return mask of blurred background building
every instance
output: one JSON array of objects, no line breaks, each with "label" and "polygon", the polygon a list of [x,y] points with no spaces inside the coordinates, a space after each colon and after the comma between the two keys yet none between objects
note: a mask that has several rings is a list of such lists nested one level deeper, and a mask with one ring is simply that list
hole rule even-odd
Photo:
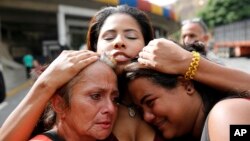
[{"label": "blurred background building", "polygon": [[17,62],[21,63],[21,59],[29,50],[39,62],[43,63],[57,56],[62,49],[77,49],[85,44],[87,31],[88,27],[88,23],[93,15],[101,8],[106,6],[113,5],[125,4],[136,7],[147,12],[152,20],[156,37],[167,37],[168,34],[175,32],[179,28],[179,24],[176,18],[173,10],[153,4],[148,1],[142,0],[0,0],[0,56],[10,64],[12,58]]},{"label": "blurred background building", "polygon": [[[235,20],[223,24],[225,20],[224,16],[217,15],[223,10],[230,15],[230,11],[225,11],[225,10],[230,9],[230,1],[237,4],[231,4],[231,7],[238,7],[235,5],[247,5],[247,0],[242,1],[232,0],[215,1],[211,0],[69,0],[0,0],[0,51],[1,61],[9,65],[16,66],[11,59],[21,63],[21,59],[29,50],[39,62],[43,63],[52,59],[57,56],[62,49],[78,49],[84,45],[86,41],[86,34],[88,27],[88,23],[92,16],[100,9],[105,6],[125,4],[136,7],[148,13],[153,23],[156,37],[165,37],[180,30],[180,21],[193,18],[198,16],[198,13],[212,4],[220,2],[225,5],[227,4],[229,8],[225,7],[226,6],[217,7],[215,11],[209,12],[211,15],[218,16],[213,20],[205,20],[210,25],[216,21],[221,21],[222,24],[211,27],[209,27],[215,42],[228,41],[236,40],[237,41],[241,40],[245,41],[250,39],[249,20],[242,23],[235,24]],[[237,15],[236,10],[230,10],[234,12],[231,17]],[[178,40],[179,37],[177,33],[174,39]]]}]

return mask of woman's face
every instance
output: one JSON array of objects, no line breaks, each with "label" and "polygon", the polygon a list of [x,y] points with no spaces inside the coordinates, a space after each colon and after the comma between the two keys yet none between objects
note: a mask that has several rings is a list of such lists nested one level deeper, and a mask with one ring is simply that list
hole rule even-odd
[{"label": "woman's face", "polygon": [[178,137],[192,132],[197,119],[199,109],[200,99],[193,95],[189,95],[187,91],[184,86],[178,84],[177,88],[169,89],[163,88],[163,87],[154,83],[150,80],[145,78],[137,78],[129,83],[129,91],[131,94],[134,101],[138,106],[142,108],[143,112],[143,117],[145,121],[155,126],[161,131],[163,135],[166,139],[170,139],[174,137]]},{"label": "woman's face", "polygon": [[117,81],[116,75],[110,67],[102,63],[99,62],[92,64],[85,69],[84,68],[84,73],[80,74],[79,73],[80,77],[72,88],[71,92],[70,101],[70,108],[67,110],[65,110],[64,117],[65,124],[67,128],[71,130],[75,133],[72,135],[77,135],[83,139],[87,137],[98,139],[103,139],[107,137],[111,133],[117,113],[117,109],[116,100],[119,95],[117,87]]},{"label": "woman's face", "polygon": [[134,58],[138,55],[139,51],[145,46],[143,37],[142,32],[139,25],[136,20],[132,17],[126,14],[117,13],[108,17],[105,21],[100,31],[99,38],[98,36],[97,51],[98,53],[102,53],[105,52],[112,56],[116,61],[118,66],[122,66],[128,63]]}]

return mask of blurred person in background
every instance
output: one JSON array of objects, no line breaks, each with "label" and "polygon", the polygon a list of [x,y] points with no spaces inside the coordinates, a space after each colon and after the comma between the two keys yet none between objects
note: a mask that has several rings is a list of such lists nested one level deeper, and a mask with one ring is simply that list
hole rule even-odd
[{"label": "blurred person in background", "polygon": [[219,64],[223,64],[224,66],[224,63],[211,51],[210,50],[208,46],[209,41],[210,37],[207,25],[206,25],[202,19],[198,18],[196,18],[192,19],[185,20],[182,22],[181,33],[181,43],[185,45],[186,44],[191,44],[198,41],[201,42],[203,42],[205,45],[206,57],[210,60],[215,62]]},{"label": "blurred person in background", "polygon": [[32,67],[33,69],[33,65],[34,57],[29,53],[23,56],[23,63],[26,69],[26,76],[28,80],[30,78],[30,74]]}]

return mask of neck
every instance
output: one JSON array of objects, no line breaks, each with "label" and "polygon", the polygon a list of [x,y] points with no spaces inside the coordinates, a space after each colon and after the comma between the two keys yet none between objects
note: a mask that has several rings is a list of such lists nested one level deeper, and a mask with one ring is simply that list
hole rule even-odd
[{"label": "neck", "polygon": [[128,93],[122,100],[121,102],[120,100],[120,105],[124,107],[126,107],[127,114],[131,117],[134,118],[137,114],[137,110],[139,109],[137,109],[135,104],[132,102],[131,97],[130,98]]},{"label": "neck", "polygon": [[205,120],[204,105],[202,104],[200,104],[197,114],[197,116],[195,124],[193,128],[193,137],[197,138],[195,139],[200,139],[202,133],[203,127]]}]

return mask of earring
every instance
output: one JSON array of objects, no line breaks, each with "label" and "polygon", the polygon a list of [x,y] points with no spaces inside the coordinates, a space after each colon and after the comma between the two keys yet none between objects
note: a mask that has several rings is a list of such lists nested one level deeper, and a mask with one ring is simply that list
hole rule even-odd
[{"label": "earring", "polygon": [[136,109],[135,108],[131,106],[132,107],[128,107],[128,111],[130,112],[128,112],[130,117],[134,118],[136,115]]}]

